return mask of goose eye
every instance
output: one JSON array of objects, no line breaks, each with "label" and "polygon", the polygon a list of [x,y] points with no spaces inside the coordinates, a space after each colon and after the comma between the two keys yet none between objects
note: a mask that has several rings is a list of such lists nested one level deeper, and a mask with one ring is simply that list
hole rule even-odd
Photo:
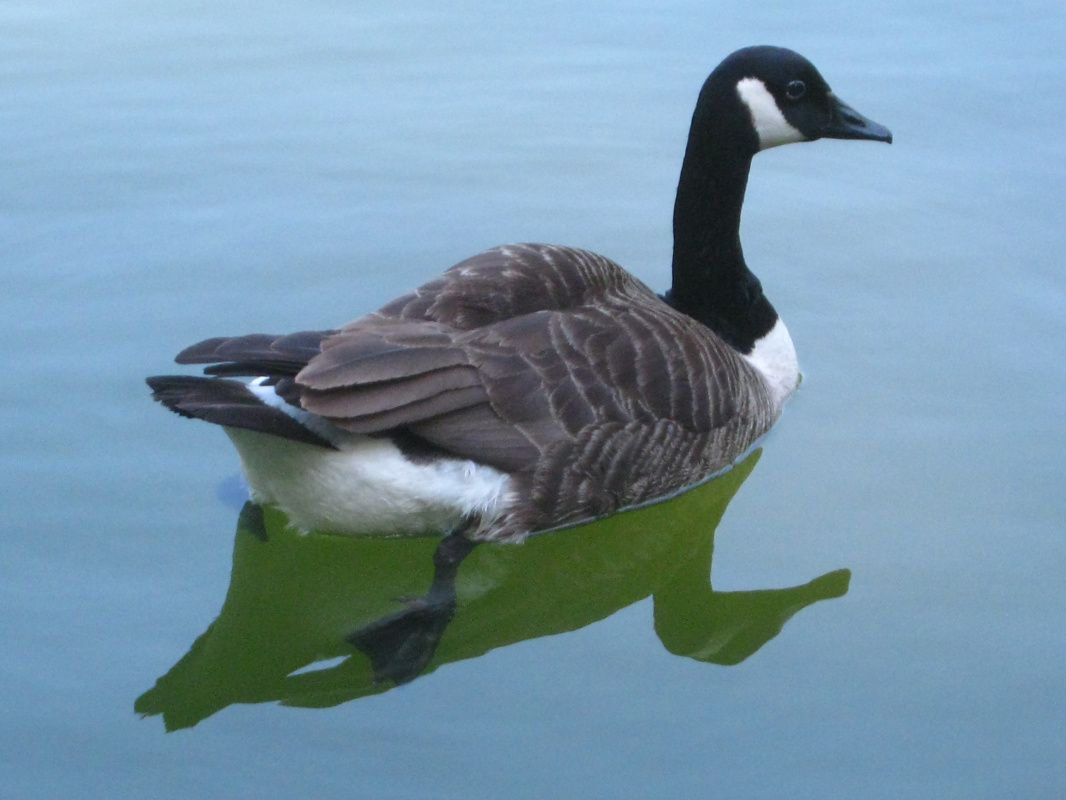
[{"label": "goose eye", "polygon": [[793,101],[801,99],[805,94],[807,89],[806,84],[800,80],[794,80],[789,83],[786,88],[786,96]]}]

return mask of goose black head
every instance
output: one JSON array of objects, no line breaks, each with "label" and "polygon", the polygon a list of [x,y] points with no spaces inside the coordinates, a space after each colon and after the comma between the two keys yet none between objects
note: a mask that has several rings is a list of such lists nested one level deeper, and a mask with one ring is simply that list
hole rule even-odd
[{"label": "goose black head", "polygon": [[825,138],[874,140],[892,143],[892,134],[887,128],[864,117],[838,98],[815,67],[801,55],[785,48],[766,46],[755,46],[738,50],[726,58],[709,77],[705,88],[720,97],[724,93],[733,92],[747,111],[755,134],[754,146],[757,151],[783,144]]},{"label": "goose black head", "polygon": [[741,215],[752,157],[759,151],[782,144],[827,138],[893,141],[889,129],[864,117],[838,99],[813,64],[793,51],[781,47],[757,46],[741,49],[728,56],[706,79],[694,111],[674,207],[673,284],[665,296],[670,305],[705,324],[743,355],[751,353],[756,343],[776,328],[778,315],[762,292],[761,284],[746,266],[740,240]]}]

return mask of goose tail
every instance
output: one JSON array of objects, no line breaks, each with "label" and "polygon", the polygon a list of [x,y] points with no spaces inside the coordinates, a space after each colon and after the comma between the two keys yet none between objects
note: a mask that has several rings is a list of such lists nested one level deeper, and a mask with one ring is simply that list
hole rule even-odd
[{"label": "goose tail", "polygon": [[332,443],[308,428],[278,407],[268,405],[243,382],[229,379],[192,376],[154,376],[146,379],[154,399],[172,411],[186,418],[198,419],[226,427],[244,429],[336,450]]}]

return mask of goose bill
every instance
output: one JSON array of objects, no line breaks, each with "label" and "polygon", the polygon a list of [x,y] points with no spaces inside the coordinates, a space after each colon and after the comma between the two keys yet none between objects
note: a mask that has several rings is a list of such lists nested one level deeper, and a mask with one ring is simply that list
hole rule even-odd
[{"label": "goose bill", "polygon": [[824,138],[874,140],[892,143],[892,132],[888,128],[865,117],[842,101],[834,94],[829,94],[832,105],[830,121],[822,133]]}]

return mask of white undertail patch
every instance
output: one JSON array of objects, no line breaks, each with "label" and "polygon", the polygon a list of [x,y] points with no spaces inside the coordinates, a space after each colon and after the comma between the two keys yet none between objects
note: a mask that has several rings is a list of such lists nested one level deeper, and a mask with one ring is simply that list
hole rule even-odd
[{"label": "white undertail patch", "polygon": [[510,475],[466,459],[444,458],[413,462],[387,437],[370,437],[346,432],[327,420],[287,404],[260,378],[248,385],[263,403],[280,409],[336,446],[335,450],[238,428],[224,428],[237,449],[255,501],[274,504],[287,513],[293,525],[302,530],[357,535],[441,534],[460,527],[468,517],[480,517],[483,526],[493,521],[512,501]]},{"label": "white undertail patch", "polygon": [[324,418],[295,406],[278,396],[273,385],[268,383],[269,378],[261,377],[250,381],[247,385],[248,389],[264,404],[277,409],[289,416],[306,428],[337,446],[348,434]]},{"label": "white undertail patch", "polygon": [[786,120],[775,99],[761,80],[749,77],[739,81],[736,88],[741,101],[747,106],[751,115],[753,124],[758,136],[761,150],[785,144],[805,141],[806,137]]}]

